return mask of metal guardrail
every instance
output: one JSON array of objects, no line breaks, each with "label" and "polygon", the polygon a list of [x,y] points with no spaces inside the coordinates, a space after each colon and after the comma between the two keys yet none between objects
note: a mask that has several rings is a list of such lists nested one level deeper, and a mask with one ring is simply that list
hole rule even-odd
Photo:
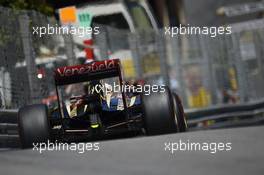
[{"label": "metal guardrail", "polygon": [[[208,108],[198,109],[191,109],[185,110],[188,122],[191,125],[196,124],[202,122],[214,120],[221,120],[228,119],[236,117],[236,118],[239,117],[241,119],[258,115],[264,113],[264,100],[261,100],[261,101],[242,104],[226,105],[217,106]],[[17,118],[17,114],[18,110],[16,109],[14,110],[0,110],[0,131],[3,130],[13,129],[16,128]]]},{"label": "metal guardrail", "polygon": [[17,123],[17,116],[18,110],[16,109],[10,110],[12,109],[6,109],[8,110],[4,109],[6,110],[2,109],[2,111],[0,108],[0,123]]},{"label": "metal guardrail", "polygon": [[0,110],[0,148],[3,148],[7,147],[11,148],[15,148],[19,146],[19,141],[17,123],[17,116],[18,110]]},{"label": "metal guardrail", "polygon": [[225,105],[202,109],[194,109],[186,110],[186,114],[189,127],[193,130],[204,129],[210,129],[223,128],[240,126],[251,125],[255,125],[259,124],[264,123],[264,99],[259,101],[242,104],[226,105]]},{"label": "metal guardrail", "polygon": [[235,112],[209,116],[196,119],[192,119],[188,120],[188,124],[191,129],[192,127],[192,130],[211,129],[224,128],[233,127],[244,126],[255,125],[264,123],[264,108],[260,109],[259,109],[251,111]]},{"label": "metal guardrail", "polygon": [[[202,109],[192,109],[186,110],[187,122],[190,129],[191,130],[213,129],[222,128],[253,125],[264,124],[264,100],[260,100],[262,101],[248,103],[244,104],[219,106]],[[4,147],[7,145],[11,145],[14,147],[18,146],[17,117],[18,110],[0,110],[0,147]]]},{"label": "metal guardrail", "polygon": [[200,109],[192,109],[186,110],[187,115],[189,119],[201,118],[204,117],[221,114],[228,113],[237,112],[252,111],[252,110],[264,108],[264,99],[258,101],[241,104],[237,104],[229,105],[231,104],[206,108]]}]

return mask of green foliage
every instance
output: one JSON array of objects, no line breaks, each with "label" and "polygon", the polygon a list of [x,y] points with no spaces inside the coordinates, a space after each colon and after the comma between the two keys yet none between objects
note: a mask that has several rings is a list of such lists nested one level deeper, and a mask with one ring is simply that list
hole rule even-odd
[{"label": "green foliage", "polygon": [[10,7],[11,8],[15,10],[35,10],[47,15],[52,15],[54,13],[54,9],[50,5],[45,2],[45,0],[0,0],[0,6]]}]

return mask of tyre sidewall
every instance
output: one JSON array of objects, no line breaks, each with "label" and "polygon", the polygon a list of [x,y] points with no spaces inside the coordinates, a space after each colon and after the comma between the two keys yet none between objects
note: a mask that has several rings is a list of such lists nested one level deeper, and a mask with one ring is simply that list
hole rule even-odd
[{"label": "tyre sidewall", "polygon": [[176,115],[175,115],[172,96],[170,91],[169,88],[165,88],[165,92],[159,92],[150,94],[149,96],[145,95],[141,98],[143,98],[143,104],[144,126],[147,134],[150,135],[163,134],[175,132],[177,131]]},{"label": "tyre sidewall", "polygon": [[18,115],[18,122],[19,134],[22,148],[26,148],[34,146],[33,145],[33,143],[40,143],[47,142],[47,141],[50,137],[50,124],[48,118],[48,110],[46,105],[29,105],[31,106],[27,106],[20,109]]}]

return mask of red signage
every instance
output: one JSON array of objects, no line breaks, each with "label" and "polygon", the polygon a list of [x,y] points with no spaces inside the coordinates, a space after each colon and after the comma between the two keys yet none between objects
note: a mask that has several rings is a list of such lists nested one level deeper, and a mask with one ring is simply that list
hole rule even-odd
[{"label": "red signage", "polygon": [[97,61],[93,62],[88,64],[72,66],[68,66],[59,68],[55,71],[55,79],[58,81],[60,81],[68,79],[72,79],[76,78],[81,77],[84,75],[88,75],[86,76],[92,75],[98,73],[106,72],[107,74],[107,71],[116,70],[118,70],[119,66],[119,60],[117,59],[111,59],[113,60]]}]

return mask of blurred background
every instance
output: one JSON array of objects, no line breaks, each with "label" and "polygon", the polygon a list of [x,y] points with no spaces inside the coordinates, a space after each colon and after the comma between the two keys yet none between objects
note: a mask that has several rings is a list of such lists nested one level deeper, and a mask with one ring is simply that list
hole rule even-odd
[{"label": "blurred background", "polygon": [[[181,97],[185,108],[205,108],[228,104],[240,104],[259,100],[264,98],[264,60],[263,56],[264,50],[264,22],[263,18],[264,2],[251,0],[203,0],[197,1],[191,0],[82,0],[0,0],[0,109],[16,109],[23,105],[40,102],[50,104],[56,100],[56,95],[54,89],[53,71],[56,67],[83,63],[87,60],[102,60],[120,57],[126,81],[143,81],[149,84],[166,84]],[[172,37],[165,35],[164,27],[178,27],[180,24],[184,26],[232,26],[232,35],[219,35],[214,38],[204,35],[179,35]],[[40,36],[33,34],[33,27],[48,26],[76,26],[94,27],[99,26],[100,34],[82,37],[58,34]],[[65,13],[76,18],[71,19],[65,18]]]}]

